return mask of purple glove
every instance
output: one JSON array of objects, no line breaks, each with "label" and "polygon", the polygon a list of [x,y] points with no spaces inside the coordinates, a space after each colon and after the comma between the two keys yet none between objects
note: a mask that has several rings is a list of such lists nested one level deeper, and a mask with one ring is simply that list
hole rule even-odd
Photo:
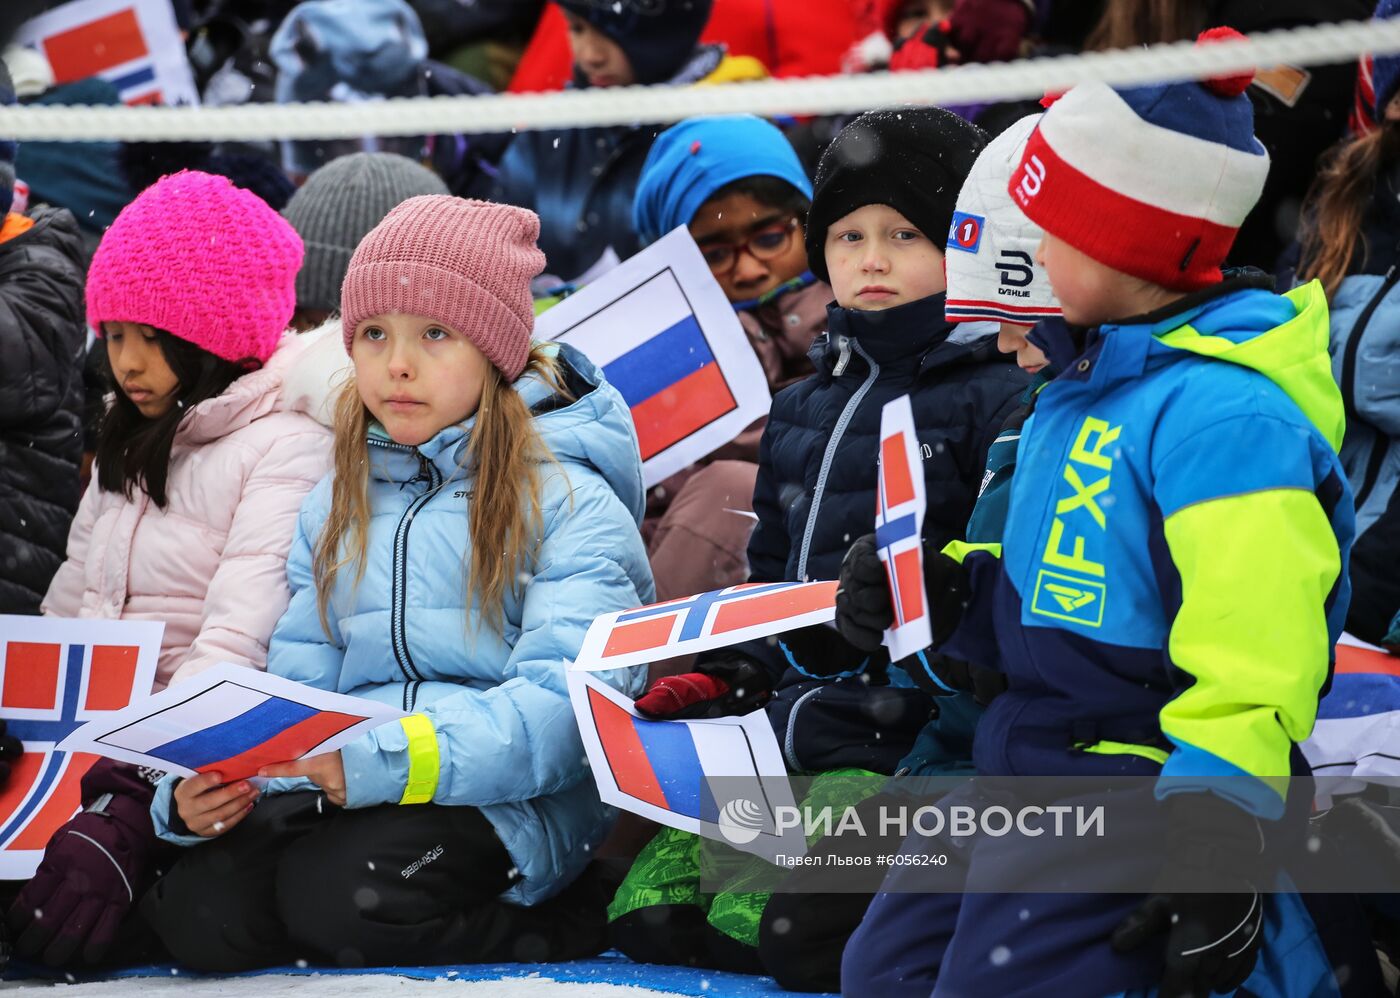
[{"label": "purple glove", "polygon": [[945,25],[947,40],[958,52],[962,63],[1005,61],[1015,59],[1019,54],[1021,42],[1030,25],[1031,11],[1025,0],[958,0]]},{"label": "purple glove", "polygon": [[[116,938],[124,919],[155,877],[155,858],[162,845],[154,832],[149,809],[154,788],[139,769],[101,759],[83,780],[85,810],[57,830],[48,843],[38,871],[24,887],[8,913],[7,922],[15,937],[14,952],[19,958],[59,968],[101,962]],[[111,787],[89,801],[90,788]]]}]

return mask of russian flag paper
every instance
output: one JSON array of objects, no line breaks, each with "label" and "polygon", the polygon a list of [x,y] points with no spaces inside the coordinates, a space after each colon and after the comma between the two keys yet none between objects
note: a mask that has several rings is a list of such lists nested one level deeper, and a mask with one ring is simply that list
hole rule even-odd
[{"label": "russian flag paper", "polygon": [[761,710],[739,717],[691,721],[659,721],[640,717],[629,699],[607,685],[599,674],[573,669],[567,674],[571,698],[600,797],[607,803],[667,825],[711,838],[774,861],[777,855],[804,855],[807,847],[800,828],[780,827],[778,809],[794,807],[794,798],[780,750],[766,714]]},{"label": "russian flag paper", "polygon": [[923,476],[910,399],[904,395],[887,402],[882,411],[879,471],[876,518],[876,542],[880,559],[885,566],[894,608],[894,626],[886,631],[885,642],[892,660],[897,661],[922,650],[933,642],[923,576],[922,525],[926,509]]},{"label": "russian flag paper", "polygon": [[15,41],[39,49],[53,68],[56,83],[62,84],[98,75],[113,84],[125,104],[199,104],[199,98],[170,0],[71,0],[24,23]]},{"label": "russian flag paper", "polygon": [[1316,723],[1310,736],[1300,746],[1317,779],[1320,797],[1359,791],[1367,781],[1400,785],[1400,657],[1344,634],[1338,643],[1331,687],[1319,703]]},{"label": "russian flag paper", "polygon": [[68,737],[62,746],[186,776],[214,771],[229,781],[254,776],[261,766],[336,750],[378,725],[407,716],[403,711],[369,700],[319,690],[287,679],[222,662],[192,678],[83,727]]},{"label": "russian flag paper", "polygon": [[33,875],[49,837],[80,808],[80,781],[97,756],[61,750],[60,743],[84,723],[107,716],[148,695],[153,682],[164,624],[149,622],[82,620],[26,616],[0,616],[0,717],[4,717],[8,732],[24,744],[24,754],[12,764],[10,779],[0,791],[0,878],[23,880]]},{"label": "russian flag paper", "polygon": [[536,323],[536,338],[567,342],[583,351],[622,394],[632,414],[642,456],[645,484],[649,487],[714,451],[768,411],[771,399],[763,371],[734,312],[685,227],[680,227],[541,315]]}]

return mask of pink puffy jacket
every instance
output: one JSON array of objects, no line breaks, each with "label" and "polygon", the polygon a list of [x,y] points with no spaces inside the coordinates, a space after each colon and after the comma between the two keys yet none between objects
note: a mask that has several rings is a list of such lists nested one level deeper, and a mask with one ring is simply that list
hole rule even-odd
[{"label": "pink puffy jacket", "polygon": [[290,597],[285,565],[302,499],[332,466],[327,397],[347,363],[336,324],[297,338],[289,333],[264,368],[239,378],[222,395],[195,405],[177,429],[168,476],[166,509],[160,509],[141,491],[132,498],[100,490],[94,475],[69,533],[66,556],[43,601],[42,613],[53,616],[164,621],[165,627],[154,689],[158,690],[223,660],[264,670],[268,640]]}]

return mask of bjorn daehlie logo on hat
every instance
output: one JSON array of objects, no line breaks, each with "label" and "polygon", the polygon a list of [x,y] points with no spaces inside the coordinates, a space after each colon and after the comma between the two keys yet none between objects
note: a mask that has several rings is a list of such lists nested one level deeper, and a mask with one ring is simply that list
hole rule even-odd
[{"label": "bjorn daehlie logo on hat", "polygon": [[1030,154],[1022,165],[1022,176],[1015,188],[1015,193],[1018,201],[1024,207],[1041,191],[1046,174],[1046,168],[1038,155]]}]

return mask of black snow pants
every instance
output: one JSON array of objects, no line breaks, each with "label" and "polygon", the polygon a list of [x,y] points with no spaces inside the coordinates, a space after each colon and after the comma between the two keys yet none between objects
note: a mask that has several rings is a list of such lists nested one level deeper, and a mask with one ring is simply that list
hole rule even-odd
[{"label": "black snow pants", "polygon": [[486,817],[475,807],[431,805],[391,806],[346,810],[330,805],[318,792],[296,792],[264,798],[244,821],[225,835],[191,848],[143,898],[142,912],[177,962],[201,971],[231,972],[301,961],[350,967],[558,961],[595,955],[605,946],[607,897],[592,867],[556,897],[529,908],[510,904],[499,897],[518,877],[514,863]]}]

